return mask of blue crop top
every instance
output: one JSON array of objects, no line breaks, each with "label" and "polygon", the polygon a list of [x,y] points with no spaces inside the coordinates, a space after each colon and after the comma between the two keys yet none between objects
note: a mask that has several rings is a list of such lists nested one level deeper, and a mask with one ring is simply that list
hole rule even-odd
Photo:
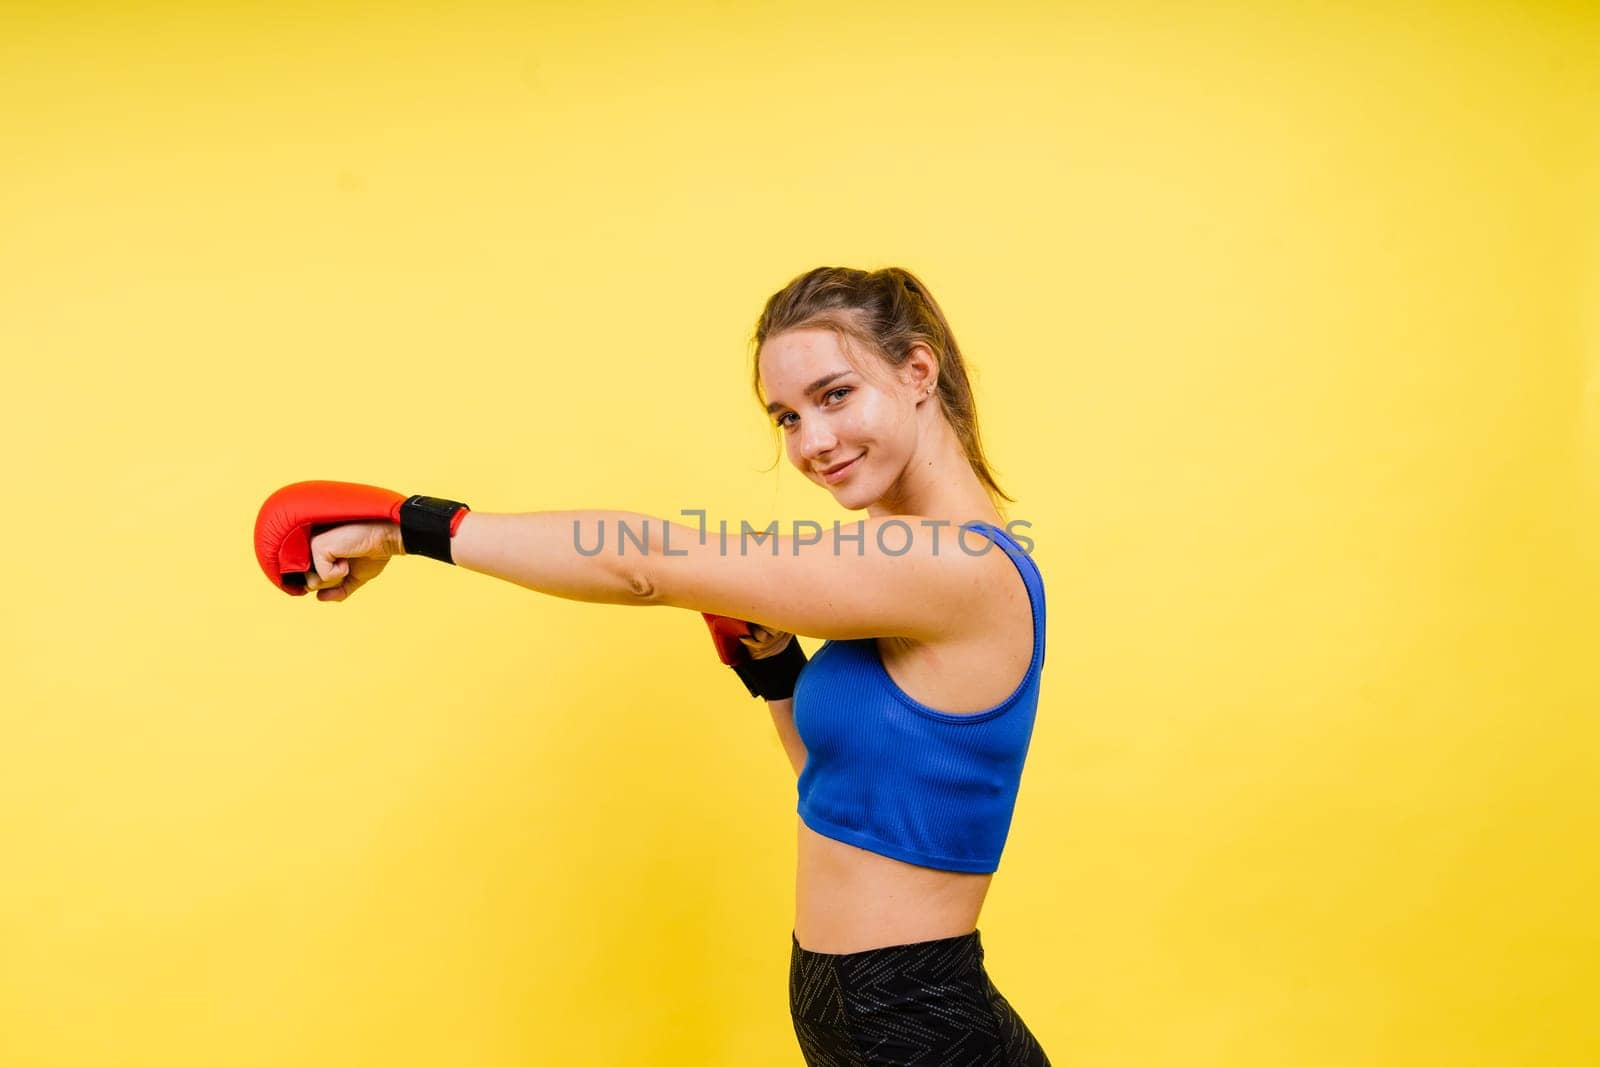
[{"label": "blue crop top", "polygon": [[808,754],[798,781],[798,815],[816,833],[912,864],[953,871],[994,873],[1008,834],[1035,719],[1045,647],[1045,602],[1042,577],[1035,562],[1006,531],[989,523],[965,523],[1004,549],[1023,576],[1033,613],[1033,651],[1028,670],[1016,689],[1001,704],[965,715],[940,711],[914,700],[891,679],[881,661],[875,638],[826,641],[800,672],[793,698],[794,723]]}]

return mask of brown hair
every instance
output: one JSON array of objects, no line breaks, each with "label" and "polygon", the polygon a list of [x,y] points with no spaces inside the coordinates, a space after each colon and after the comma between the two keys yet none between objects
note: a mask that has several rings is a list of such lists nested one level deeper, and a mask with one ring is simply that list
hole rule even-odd
[{"label": "brown hair", "polygon": [[902,366],[914,345],[922,343],[934,354],[938,367],[936,388],[943,413],[959,438],[972,468],[998,507],[1001,499],[1014,502],[997,484],[982,448],[974,399],[961,352],[942,312],[928,288],[909,271],[895,266],[871,272],[843,267],[817,267],[795,278],[767,300],[753,335],[754,388],[758,402],[765,407],[759,368],[759,348],[768,338],[792,329],[815,327],[832,329],[848,353],[851,337],[881,357],[890,368]]}]

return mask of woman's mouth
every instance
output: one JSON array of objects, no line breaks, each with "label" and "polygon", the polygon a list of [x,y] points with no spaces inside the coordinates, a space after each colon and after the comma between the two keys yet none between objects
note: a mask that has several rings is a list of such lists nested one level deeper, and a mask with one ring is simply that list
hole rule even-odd
[{"label": "woman's mouth", "polygon": [[850,475],[862,457],[858,456],[848,462],[820,475],[826,483],[833,484]]}]

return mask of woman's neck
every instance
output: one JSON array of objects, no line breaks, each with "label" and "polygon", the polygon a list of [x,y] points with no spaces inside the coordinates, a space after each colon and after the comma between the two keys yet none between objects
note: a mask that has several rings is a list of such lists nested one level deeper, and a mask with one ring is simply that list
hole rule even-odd
[{"label": "woman's neck", "polygon": [[918,515],[960,523],[977,520],[1003,525],[1003,520],[971,464],[959,439],[947,421],[939,415],[899,478],[881,498],[867,508],[870,517],[900,514]]}]

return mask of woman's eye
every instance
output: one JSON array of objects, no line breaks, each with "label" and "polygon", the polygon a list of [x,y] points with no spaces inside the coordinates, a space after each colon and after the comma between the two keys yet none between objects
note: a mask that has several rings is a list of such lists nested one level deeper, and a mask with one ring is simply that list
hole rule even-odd
[{"label": "woman's eye", "polygon": [[[781,428],[789,428],[792,424],[785,421],[795,413],[791,412],[787,412],[775,420],[775,425]],[[851,387],[838,387],[823,395],[824,401],[836,394],[847,394],[851,391]]]}]

